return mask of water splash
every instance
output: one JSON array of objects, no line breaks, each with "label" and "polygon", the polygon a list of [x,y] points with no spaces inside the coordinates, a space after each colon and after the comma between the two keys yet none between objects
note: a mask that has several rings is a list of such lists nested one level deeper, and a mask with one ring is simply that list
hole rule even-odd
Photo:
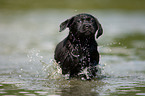
[{"label": "water splash", "polygon": [[29,62],[34,62],[38,60],[40,60],[44,57],[40,55],[40,50],[36,49],[33,48],[33,49],[28,52],[27,57],[29,58]]},{"label": "water splash", "polygon": [[[40,50],[33,48],[33,49],[29,51],[27,55],[29,63],[28,61],[28,63],[29,67],[30,65],[29,70],[31,70],[31,73],[30,74],[34,73],[32,74],[36,76],[34,77],[41,77],[49,79],[56,79],[61,77],[61,69],[57,63],[56,63],[54,59],[48,59],[48,57],[46,61],[44,58],[44,56],[40,55]],[[23,71],[22,67],[21,70]]]},{"label": "water splash", "polygon": [[[42,56],[40,50],[36,49],[33,48],[33,49],[29,51],[27,55],[28,59],[28,62],[26,66],[28,66],[30,67],[27,67],[27,70],[26,69],[20,68],[20,70],[26,73],[26,71],[27,71],[28,76],[29,75],[31,74],[33,76],[37,78],[38,77],[44,78],[47,79],[62,79],[60,78],[66,79],[70,79],[70,76],[68,74],[64,75],[62,75],[62,70],[58,64],[54,59],[50,58],[51,59],[45,58],[44,57],[46,56]],[[97,70],[98,70],[96,78],[102,78],[103,74],[102,71],[104,67],[102,67],[104,66],[100,64],[98,65],[97,66]],[[85,74],[87,77],[89,73],[88,74],[88,70],[87,68],[81,71],[83,72],[80,72],[80,76],[82,74]],[[20,78],[23,77],[23,74],[20,74],[19,76]],[[88,76],[87,78],[89,78]],[[82,79],[83,81],[83,78]]]},{"label": "water splash", "polygon": [[42,72],[41,67],[42,69],[42,63],[41,65],[40,60],[44,59],[42,58],[44,57],[40,55],[40,50],[34,48],[29,51],[28,52],[27,57],[28,57],[26,62],[21,64],[21,67],[19,69],[21,73],[22,74],[20,74],[17,76],[21,78],[24,77],[38,77],[42,76]]},{"label": "water splash", "polygon": [[43,61],[40,61],[43,66],[42,71],[43,71],[47,74],[47,78],[50,79],[56,79],[61,78],[62,74],[62,71],[58,64],[56,63],[54,59],[51,59],[48,64]]}]

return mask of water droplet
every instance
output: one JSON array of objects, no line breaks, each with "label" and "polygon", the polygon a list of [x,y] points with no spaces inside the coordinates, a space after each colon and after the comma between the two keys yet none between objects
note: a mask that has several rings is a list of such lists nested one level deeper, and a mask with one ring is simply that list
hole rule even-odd
[{"label": "water droplet", "polygon": [[37,58],[39,55],[39,53],[36,53]]},{"label": "water droplet", "polygon": [[21,77],[21,75],[18,76]]},{"label": "water droplet", "polygon": [[127,46],[123,47],[126,48],[127,48]]},{"label": "water droplet", "polygon": [[40,56],[40,58],[43,58],[43,56]]},{"label": "water droplet", "polygon": [[109,53],[110,52],[113,50],[109,49]]}]

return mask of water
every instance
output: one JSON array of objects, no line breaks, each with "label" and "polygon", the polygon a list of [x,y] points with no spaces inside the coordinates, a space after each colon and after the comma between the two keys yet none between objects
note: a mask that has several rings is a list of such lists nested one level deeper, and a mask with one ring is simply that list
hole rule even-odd
[{"label": "water", "polygon": [[[96,10],[92,11],[88,10],[83,11],[73,10],[32,10],[23,12],[19,11],[7,13],[8,12],[1,12],[0,15],[0,95],[3,96],[35,96],[39,95],[46,96],[99,96],[107,95],[112,96],[135,96],[133,95],[141,96],[145,96],[145,42],[144,44],[145,38],[145,18],[144,20],[145,14],[142,12],[136,12],[110,11]],[[104,33],[97,41],[99,45],[99,51],[101,55],[100,65],[99,65],[101,72],[97,78],[91,81],[87,81],[76,79],[67,80],[67,77],[63,77],[61,74],[61,70],[58,66],[53,59],[54,51],[56,44],[62,40],[68,33],[68,29],[63,32],[59,33],[59,24],[65,20],[76,14],[81,12],[85,12],[90,13],[98,18],[102,25],[104,30]]]}]

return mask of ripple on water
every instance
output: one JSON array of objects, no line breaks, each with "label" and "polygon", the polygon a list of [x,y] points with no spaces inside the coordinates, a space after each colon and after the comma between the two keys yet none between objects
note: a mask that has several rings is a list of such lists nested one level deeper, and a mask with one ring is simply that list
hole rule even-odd
[{"label": "ripple on water", "polygon": [[145,96],[145,93],[136,93],[136,95],[139,95],[142,96],[140,95]]}]

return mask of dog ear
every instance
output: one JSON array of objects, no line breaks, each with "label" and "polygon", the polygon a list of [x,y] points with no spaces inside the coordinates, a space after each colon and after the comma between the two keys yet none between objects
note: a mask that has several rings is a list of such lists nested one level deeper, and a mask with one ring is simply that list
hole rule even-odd
[{"label": "dog ear", "polygon": [[96,18],[96,22],[98,27],[98,31],[96,37],[97,38],[103,34],[103,30],[101,25],[97,19]]},{"label": "dog ear", "polygon": [[68,27],[70,27],[73,22],[74,18],[73,16],[72,18],[68,19],[60,24],[60,28],[59,32],[63,31],[64,30]]}]

